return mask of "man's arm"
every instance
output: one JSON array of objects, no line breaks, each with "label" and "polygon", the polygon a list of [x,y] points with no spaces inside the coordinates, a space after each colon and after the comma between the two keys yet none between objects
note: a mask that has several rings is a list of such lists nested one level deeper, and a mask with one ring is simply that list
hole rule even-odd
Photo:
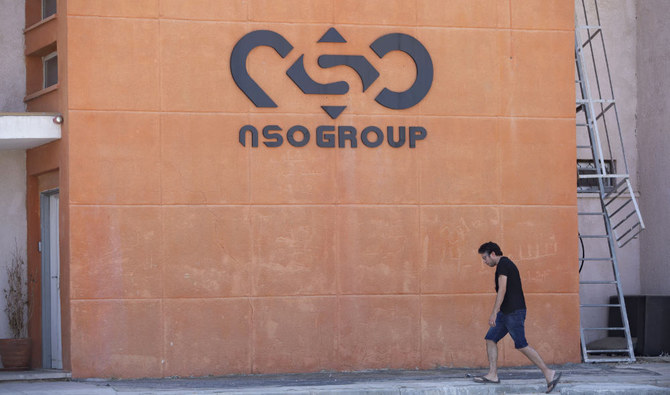
[{"label": "man's arm", "polygon": [[506,291],[507,280],[507,276],[503,275],[498,275],[498,290],[495,302],[492,313],[489,319],[489,324],[491,327],[495,327],[496,318],[497,314],[500,310]]}]

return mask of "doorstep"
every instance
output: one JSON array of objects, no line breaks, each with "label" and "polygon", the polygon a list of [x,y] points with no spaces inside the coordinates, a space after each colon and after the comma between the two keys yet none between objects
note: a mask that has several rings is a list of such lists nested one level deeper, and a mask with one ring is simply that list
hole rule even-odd
[{"label": "doorstep", "polygon": [[34,370],[16,371],[4,370],[0,370],[0,382],[5,381],[20,381],[43,380],[64,380],[71,379],[71,372],[67,372],[62,370],[48,369],[38,369]]}]

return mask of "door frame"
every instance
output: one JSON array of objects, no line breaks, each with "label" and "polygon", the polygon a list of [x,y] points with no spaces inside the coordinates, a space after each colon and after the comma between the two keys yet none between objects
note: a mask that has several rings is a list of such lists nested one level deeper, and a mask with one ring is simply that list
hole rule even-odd
[{"label": "door frame", "polygon": [[[53,306],[51,283],[51,254],[54,249],[51,244],[52,230],[51,221],[52,217],[51,206],[51,198],[55,195],[59,195],[59,189],[55,188],[40,192],[40,213],[41,243],[40,247],[41,255],[41,315],[42,323],[41,327],[42,337],[42,367],[46,369],[62,369],[62,333],[60,327],[57,332],[60,341],[59,354],[60,366],[54,367],[53,359],[54,355],[52,345],[52,307],[56,307],[57,311],[59,324],[62,324],[62,320],[60,301],[60,294],[57,298],[57,306]],[[58,267],[59,267],[58,280],[60,285],[60,257],[56,256],[59,262]],[[56,232],[60,233],[58,223],[56,223]]]}]

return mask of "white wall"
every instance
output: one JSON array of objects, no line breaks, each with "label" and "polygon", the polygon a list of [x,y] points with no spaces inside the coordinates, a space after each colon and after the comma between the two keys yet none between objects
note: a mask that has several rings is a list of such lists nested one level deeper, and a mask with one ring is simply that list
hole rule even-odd
[{"label": "white wall", "polygon": [[0,112],[25,112],[25,106],[23,100],[26,88],[25,75],[24,44],[23,31],[25,24],[25,2],[21,0],[0,0]]},{"label": "white wall", "polygon": [[670,295],[670,263],[668,259],[668,245],[670,241],[670,52],[668,45],[670,41],[670,25],[667,20],[670,15],[670,0],[645,0],[637,2],[638,23],[637,28],[638,115],[637,119],[640,160],[641,209],[644,210],[647,229],[641,234],[641,280],[643,293]]},{"label": "white wall", "polygon": [[[11,252],[16,244],[25,258],[26,242],[26,184],[25,151],[0,151],[0,291],[6,287],[6,265],[11,256]],[[24,112],[25,80],[24,43],[23,28],[25,24],[25,2],[20,0],[0,0],[0,112]],[[4,312],[6,305],[3,291],[0,295],[0,338],[10,336],[6,316]]]},{"label": "white wall", "polygon": [[[636,127],[637,109],[638,105],[637,96],[638,83],[636,66],[637,62],[637,47],[636,30],[637,26],[636,11],[636,0],[599,0],[598,3],[612,81],[613,90],[623,138],[623,144],[628,165],[628,171],[634,191],[638,194],[640,189],[639,184],[638,145]],[[617,250],[617,255],[622,282],[622,287],[625,294],[636,294],[641,292],[640,275],[640,248],[637,240]],[[617,172],[624,172],[623,166],[619,164]],[[617,129],[611,128],[610,134]]]},{"label": "white wall", "polygon": [[[6,267],[14,247],[18,246],[25,260],[26,241],[27,237],[26,230],[26,184],[25,151],[21,150],[12,150],[8,151],[0,151],[0,280],[1,288],[5,289],[7,282]],[[10,337],[6,316],[4,312],[6,305],[3,291],[0,297],[0,338]]]}]

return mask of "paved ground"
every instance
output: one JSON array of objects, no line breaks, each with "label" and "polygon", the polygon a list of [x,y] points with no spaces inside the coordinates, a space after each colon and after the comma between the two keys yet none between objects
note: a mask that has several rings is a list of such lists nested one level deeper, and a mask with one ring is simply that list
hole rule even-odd
[{"label": "paved ground", "polygon": [[[381,371],[346,373],[328,373],[182,378],[127,380],[74,380],[68,381],[36,380],[12,381],[9,372],[0,372],[0,393],[23,394],[113,394],[136,395],[209,394],[274,394],[287,393],[299,395],[408,394],[515,394],[544,393],[546,384],[538,369],[528,367],[518,368],[502,368],[499,373],[502,384],[478,384],[465,377],[466,373],[480,374],[485,370],[459,369],[441,369],[426,371]],[[670,358],[642,359],[634,364],[572,364],[556,366],[563,374],[561,382],[553,393],[568,394],[670,394]]]}]

